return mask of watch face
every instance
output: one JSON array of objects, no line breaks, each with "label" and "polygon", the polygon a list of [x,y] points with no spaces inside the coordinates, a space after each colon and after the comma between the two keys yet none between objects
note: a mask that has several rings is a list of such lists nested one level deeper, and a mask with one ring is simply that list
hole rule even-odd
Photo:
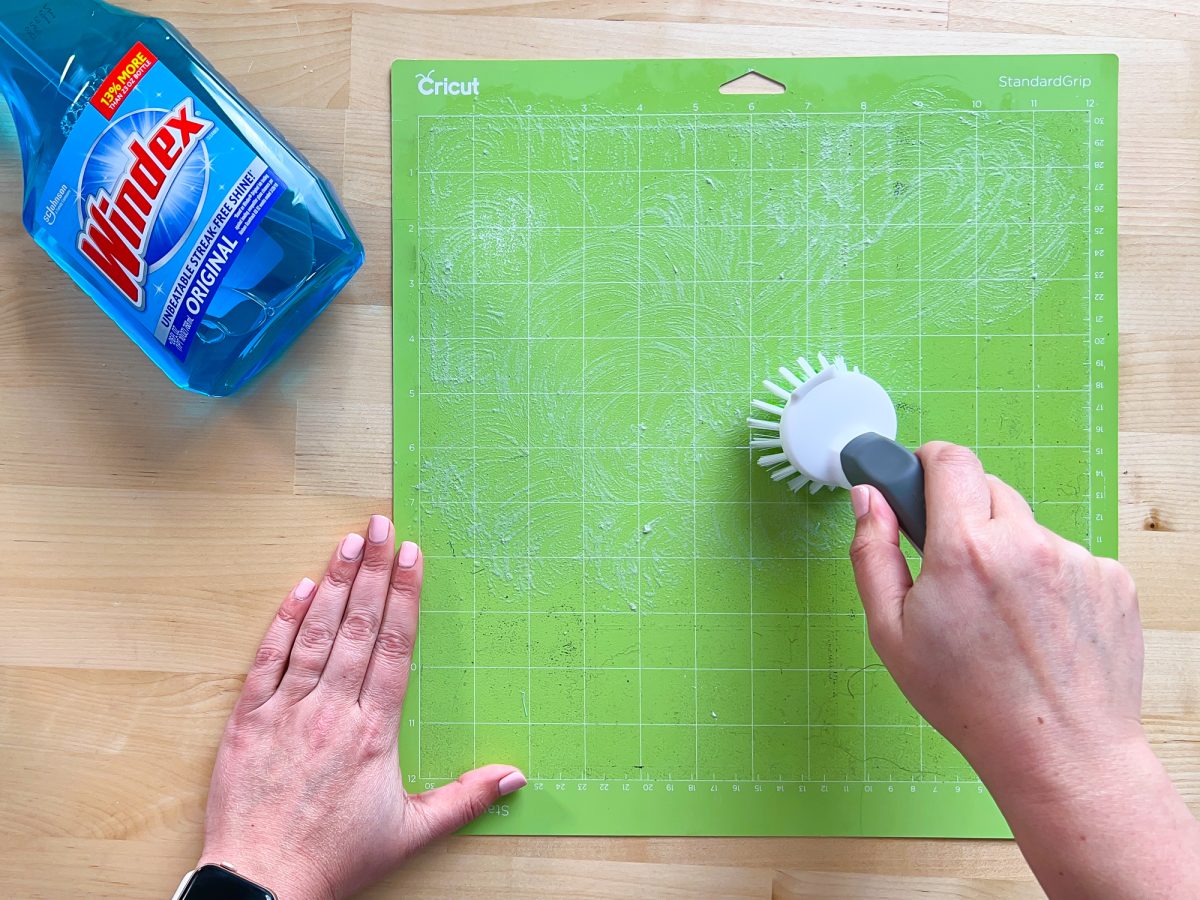
[{"label": "watch face", "polygon": [[181,900],[276,900],[272,893],[235,873],[216,865],[206,865],[197,870]]}]

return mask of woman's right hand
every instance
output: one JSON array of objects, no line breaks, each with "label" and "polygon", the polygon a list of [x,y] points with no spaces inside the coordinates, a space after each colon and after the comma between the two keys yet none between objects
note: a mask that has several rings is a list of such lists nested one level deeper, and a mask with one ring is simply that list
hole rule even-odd
[{"label": "woman's right hand", "polygon": [[1089,755],[1099,761],[1125,746],[1145,743],[1140,721],[1143,651],[1136,588],[1126,569],[1115,560],[1099,558],[1037,524],[1028,504],[1014,489],[986,473],[972,451],[951,444],[929,443],[918,452],[925,470],[929,531],[921,573],[914,584],[898,544],[896,519],[880,494],[867,487],[855,488],[852,498],[858,522],[851,555],[874,646],[902,690],[922,715],[964,753],[983,776],[1056,777],[1058,769],[1078,767]]},{"label": "woman's right hand", "polygon": [[897,520],[881,494],[860,486],[851,495],[858,525],[851,555],[873,645],[898,684],[919,712],[962,752],[991,791],[1042,886],[1053,898],[1200,898],[1200,828],[1152,752],[1140,721],[1143,649],[1135,585],[1124,566],[1099,557],[1039,526],[1024,498],[1000,480],[985,474],[979,460],[966,448],[935,442],[918,451],[925,470],[928,528],[922,569],[914,584],[900,549]]}]

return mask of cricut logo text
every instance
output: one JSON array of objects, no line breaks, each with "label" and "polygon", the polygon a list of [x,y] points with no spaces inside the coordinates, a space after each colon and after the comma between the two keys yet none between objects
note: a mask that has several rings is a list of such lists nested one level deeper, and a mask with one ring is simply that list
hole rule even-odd
[{"label": "cricut logo text", "polygon": [[479,81],[477,77],[469,81],[456,81],[445,78],[434,80],[434,70],[431,70],[428,74],[417,74],[417,88],[420,94],[427,96],[449,95],[454,96],[479,96]]}]

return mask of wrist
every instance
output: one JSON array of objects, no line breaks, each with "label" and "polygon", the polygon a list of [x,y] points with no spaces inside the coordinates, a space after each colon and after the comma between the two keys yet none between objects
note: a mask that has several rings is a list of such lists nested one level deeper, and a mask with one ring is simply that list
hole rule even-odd
[{"label": "wrist", "polygon": [[1029,769],[1024,781],[1009,771],[980,773],[1005,817],[1022,852],[1048,895],[1055,897],[1136,896],[1193,897],[1200,864],[1200,826],[1191,813],[1140,729],[1110,730],[1107,741],[1085,741],[1072,761],[1066,746]]},{"label": "wrist", "polygon": [[1104,728],[1081,729],[1057,728],[1048,724],[1039,725],[1033,733],[1017,740],[1002,753],[990,754],[972,764],[1001,807],[1013,805],[1050,805],[1060,809],[1089,798],[1117,798],[1126,788],[1135,787],[1144,791],[1149,779],[1166,777],[1139,723],[1126,723]]}]

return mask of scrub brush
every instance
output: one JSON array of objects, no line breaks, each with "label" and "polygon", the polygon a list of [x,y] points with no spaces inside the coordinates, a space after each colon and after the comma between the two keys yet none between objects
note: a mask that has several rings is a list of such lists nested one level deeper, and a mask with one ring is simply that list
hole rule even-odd
[{"label": "scrub brush", "polygon": [[916,455],[896,442],[897,418],[894,406],[886,390],[855,367],[849,370],[842,356],[830,360],[818,353],[818,371],[803,356],[797,360],[799,375],[785,366],[778,369],[786,387],[766,379],[762,385],[785,405],[754,399],[751,406],[764,416],[747,419],[752,431],[751,448],[764,450],[757,463],[770,471],[772,480],[786,483],[794,492],[806,488],[813,494],[823,489],[868,484],[878,489],[895,512],[902,531],[917,550],[923,552],[926,524],[923,469]]}]

